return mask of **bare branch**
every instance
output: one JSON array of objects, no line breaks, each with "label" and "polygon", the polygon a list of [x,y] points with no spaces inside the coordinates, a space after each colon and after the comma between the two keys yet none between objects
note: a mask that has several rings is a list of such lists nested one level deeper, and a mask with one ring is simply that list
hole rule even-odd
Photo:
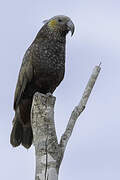
[{"label": "bare branch", "polygon": [[40,93],[35,93],[33,100],[31,111],[31,124],[33,132],[33,142],[35,147],[36,163],[36,171],[35,180],[58,180],[59,168],[61,164],[65,149],[68,141],[71,135],[76,121],[85,107],[91,92],[96,80],[101,68],[100,69],[100,65],[95,67],[86,87],[80,102],[74,109],[71,115],[66,129],[64,133],[61,138],[60,144],[58,144],[55,127],[54,118],[54,111],[55,97],[49,94],[45,95]]},{"label": "bare branch", "polygon": [[67,143],[72,133],[75,123],[77,119],[85,108],[86,105],[89,97],[93,88],[94,85],[101,69],[100,64],[101,66],[101,62],[98,67],[97,65],[93,70],[92,74],[85,89],[82,97],[78,105],[78,106],[75,107],[70,117],[68,124],[64,133],[61,138],[60,143],[59,147],[60,146],[62,150],[62,157],[64,154],[64,152],[66,148]]}]

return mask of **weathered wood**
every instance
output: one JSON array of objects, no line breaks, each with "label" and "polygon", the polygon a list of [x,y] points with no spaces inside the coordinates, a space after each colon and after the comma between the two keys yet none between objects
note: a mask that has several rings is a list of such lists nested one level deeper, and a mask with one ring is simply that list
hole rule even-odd
[{"label": "weathered wood", "polygon": [[96,66],[94,69],[92,74],[89,80],[82,97],[79,104],[74,109],[72,113],[68,122],[68,124],[64,133],[61,138],[60,143],[59,145],[58,142],[55,128],[54,117],[54,110],[55,100],[56,98],[50,94],[45,95],[40,93],[35,93],[33,100],[31,111],[31,123],[33,131],[33,142],[35,147],[36,161],[36,169],[35,180],[58,180],[59,169],[66,147],[68,141],[72,133],[75,123],[77,119],[85,108],[87,102],[93,87],[95,83],[101,68],[99,67],[101,66]]},{"label": "weathered wood", "polygon": [[46,95],[38,93],[34,94],[33,103],[31,111],[31,119],[33,132],[34,142],[36,157],[36,180],[57,180],[58,178],[58,170],[57,165],[58,153],[58,143],[56,134],[55,130],[54,117],[54,111],[55,97],[54,97],[50,95]]}]

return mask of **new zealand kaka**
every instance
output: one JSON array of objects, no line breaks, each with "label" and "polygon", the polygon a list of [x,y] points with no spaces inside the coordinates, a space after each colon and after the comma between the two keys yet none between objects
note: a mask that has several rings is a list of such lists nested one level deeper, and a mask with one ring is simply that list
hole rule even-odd
[{"label": "new zealand kaka", "polygon": [[60,15],[61,16],[56,16],[46,21],[42,28],[41,28],[33,42],[28,49],[24,55],[22,64],[20,70],[14,97],[14,104],[15,116],[13,120],[13,126],[10,138],[10,141],[13,147],[19,146],[21,144],[26,148],[30,147],[32,143],[33,137],[30,118],[30,114],[33,96],[35,92],[39,92],[44,94],[49,93],[53,93],[64,77],[65,69],[65,52],[66,36],[69,31],[71,31],[72,36],[74,32],[74,25],[70,18],[66,16]]}]

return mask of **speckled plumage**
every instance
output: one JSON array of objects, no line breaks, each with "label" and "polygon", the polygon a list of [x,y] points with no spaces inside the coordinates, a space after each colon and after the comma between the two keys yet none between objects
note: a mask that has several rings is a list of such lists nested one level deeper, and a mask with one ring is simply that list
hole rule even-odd
[{"label": "speckled plumage", "polygon": [[15,92],[14,103],[15,116],[13,122],[13,127],[10,140],[12,145],[15,147],[21,144],[21,142],[24,147],[28,148],[32,145],[32,132],[30,120],[30,113],[33,95],[37,91],[45,94],[48,93],[53,93],[56,88],[64,78],[65,66],[65,53],[66,35],[70,29],[73,34],[74,26],[72,22],[69,17],[63,16],[56,16],[48,20],[38,33],[35,39],[31,45],[26,52],[24,56],[23,60],[19,74],[18,80]]}]

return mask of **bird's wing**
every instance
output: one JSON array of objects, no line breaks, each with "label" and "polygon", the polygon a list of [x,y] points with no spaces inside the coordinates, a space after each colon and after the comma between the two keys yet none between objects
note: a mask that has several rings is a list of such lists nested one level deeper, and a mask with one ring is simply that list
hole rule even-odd
[{"label": "bird's wing", "polygon": [[29,59],[26,57],[24,57],[23,62],[21,66],[21,68],[19,74],[18,81],[16,87],[14,99],[14,109],[16,109],[20,101],[22,94],[23,94],[26,87],[28,83],[32,80],[33,74],[33,67],[31,62],[30,59]]}]

